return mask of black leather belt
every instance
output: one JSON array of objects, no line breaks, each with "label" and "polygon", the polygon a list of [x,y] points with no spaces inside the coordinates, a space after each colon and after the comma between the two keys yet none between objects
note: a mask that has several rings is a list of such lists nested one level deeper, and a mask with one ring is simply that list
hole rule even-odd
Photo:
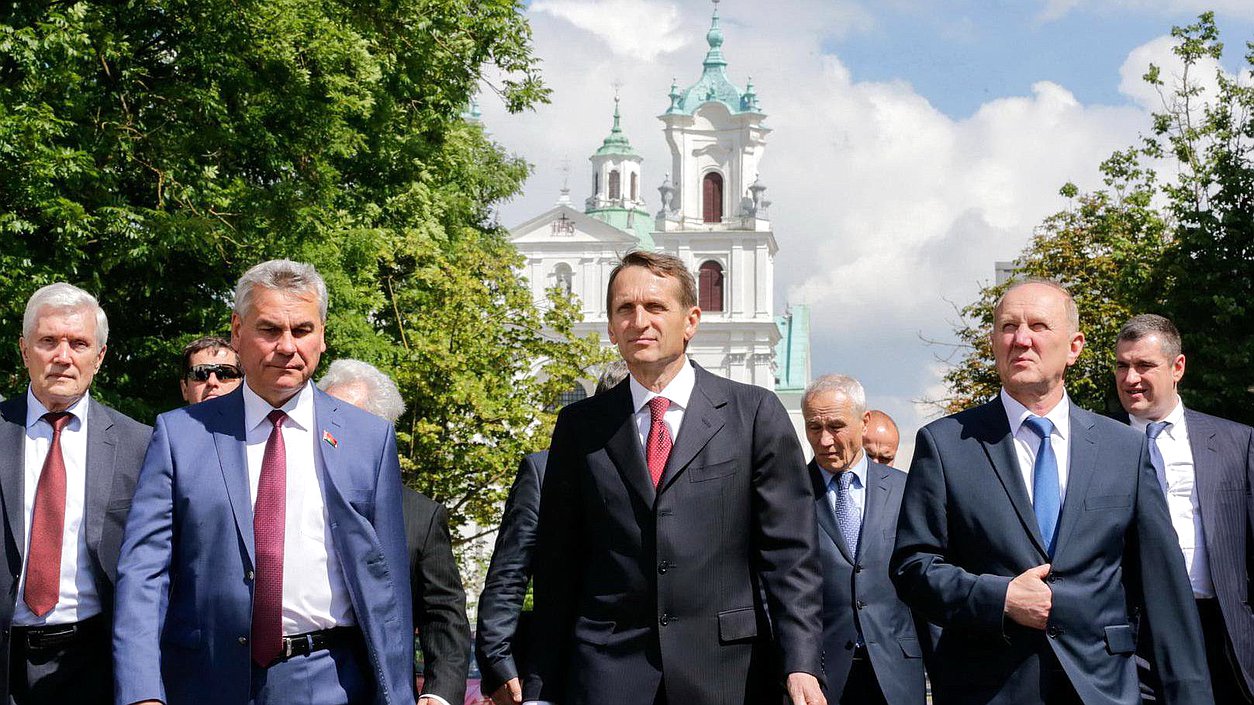
[{"label": "black leather belt", "polygon": [[283,637],[279,661],[284,661],[297,656],[301,656],[322,650],[357,643],[360,639],[360,630],[355,627],[337,627],[330,629],[317,631],[304,634]]},{"label": "black leather belt", "polygon": [[103,616],[98,615],[76,623],[62,624],[34,627],[13,626],[12,631],[15,642],[24,643],[28,650],[42,650],[59,649],[82,639],[98,635],[104,631],[105,623]]}]

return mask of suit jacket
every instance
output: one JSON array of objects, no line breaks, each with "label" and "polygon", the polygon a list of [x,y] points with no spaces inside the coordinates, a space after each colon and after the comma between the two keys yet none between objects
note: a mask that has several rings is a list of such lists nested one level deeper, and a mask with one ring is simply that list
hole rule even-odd
[{"label": "suit jacket", "polygon": [[444,506],[405,486],[401,492],[408,554],[413,617],[423,651],[424,663],[422,694],[436,694],[452,705],[464,702],[471,644],[464,589],[453,552],[447,512]]},{"label": "suit jacket", "polygon": [[851,555],[826,495],[827,476],[813,460],[808,467],[815,494],[815,511],[820,529],[819,547],[823,576],[823,657],[826,679],[825,690],[829,703],[841,702],[860,630],[880,688],[888,705],[922,705],[926,699],[921,634],[927,639],[926,627],[920,632],[912,612],[897,596],[889,577],[888,561],[892,552],[906,473],[868,460],[865,485],[863,520],[856,554]]},{"label": "suit jacket", "polygon": [[[119,551],[124,525],[141,463],[152,429],[110,408],[94,398],[89,401],[87,417],[86,494],[83,522],[90,564],[105,620],[112,618]],[[0,702],[9,702],[9,637],[26,547],[24,508],[24,450],[27,398],[23,392],[0,404],[0,448],[5,449],[0,455],[0,494],[4,515],[4,547],[7,570],[0,569],[0,660]]]},{"label": "suit jacket", "polygon": [[[229,394],[160,415],[140,474],[120,556],[116,619],[113,632],[117,701],[122,704],[156,698],[168,704],[244,705],[249,699],[251,668],[250,644],[254,559],[253,516],[245,450],[243,387]],[[362,675],[375,680],[375,705],[414,702],[414,681],[411,603],[401,501],[401,483],[393,429],[387,422],[315,389],[315,435],[327,434],[337,442],[317,442],[326,469],[319,477],[327,514],[327,527],[336,548],[355,619],[363,635],[371,663]]]},{"label": "suit jacket", "polygon": [[796,435],[780,402],[770,391],[716,377],[697,366],[695,386],[657,491],[651,483],[635,424],[629,383],[562,409],[554,431],[542,494],[535,561],[535,627],[524,697],[572,705],[636,705],[649,700],[663,682],[668,701],[688,705],[741,705],[775,698],[783,672],[820,674],[821,588],[812,492]]},{"label": "suit jacket", "polygon": [[548,450],[525,456],[521,462],[505,506],[492,557],[478,606],[478,622],[476,638],[476,654],[482,677],[481,682],[483,692],[489,695],[510,679],[520,676],[517,655],[522,637],[518,635],[521,611],[532,573],[532,559],[544,472],[548,457]]},{"label": "suit jacket", "polygon": [[[1071,405],[1069,478],[1059,520],[1055,556],[1047,555],[1019,468],[1003,404],[999,399],[932,423],[920,430],[905,489],[891,571],[901,599],[944,629],[929,669],[936,703],[999,703],[1019,705],[1041,702],[1041,672],[1056,659],[1085,703],[1132,705],[1140,700],[1132,655],[1136,647],[1132,616],[1141,605],[1154,633],[1152,651],[1163,672],[1168,703],[1213,703],[1203,652],[1201,631],[1181,553],[1143,436],[1115,422]],[[1006,590],[1014,576],[1043,563],[1051,563],[1052,608],[1046,632],[1024,628],[1003,617]]]}]

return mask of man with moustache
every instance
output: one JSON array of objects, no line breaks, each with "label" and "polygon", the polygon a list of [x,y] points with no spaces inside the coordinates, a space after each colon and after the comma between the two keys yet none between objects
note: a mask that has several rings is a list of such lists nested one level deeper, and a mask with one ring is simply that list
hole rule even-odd
[{"label": "man with moustache", "polygon": [[[1178,389],[1187,367],[1179,332],[1170,320],[1153,314],[1136,315],[1124,325],[1117,336],[1115,376],[1117,392],[1131,428],[1147,435],[1151,461],[1165,490],[1168,507],[1184,558],[1205,640],[1207,663],[1217,703],[1254,703],[1254,617],[1250,611],[1251,538],[1254,534],[1254,510],[1251,506],[1251,488],[1254,484],[1254,428],[1205,414],[1183,406]],[[1157,673],[1141,674],[1152,689],[1157,688]]]},{"label": "man with moustache", "polygon": [[919,431],[902,504],[891,571],[901,599],[944,630],[929,668],[935,702],[1009,705],[1102,703],[1134,705],[1140,701],[1133,654],[1137,645],[1131,611],[1139,606],[1153,633],[1151,653],[1162,674],[1165,700],[1172,705],[1213,703],[1203,655],[1202,635],[1181,555],[1143,435],[1077,407],[1067,397],[1063,377],[1085,346],[1074,301],[1063,286],[1043,279],[1013,284],[995,305],[990,341],[1003,390],[995,400],[929,424]]},{"label": "man with moustache", "polygon": [[239,386],[243,377],[238,357],[228,340],[217,337],[201,337],[185,346],[182,355],[180,389],[185,403],[192,404],[229,393]]},{"label": "man with moustache", "polygon": [[895,423],[889,415],[879,410],[872,410],[867,412],[867,420],[863,437],[863,446],[869,459],[886,466],[892,466],[897,454],[899,443],[899,432]]}]

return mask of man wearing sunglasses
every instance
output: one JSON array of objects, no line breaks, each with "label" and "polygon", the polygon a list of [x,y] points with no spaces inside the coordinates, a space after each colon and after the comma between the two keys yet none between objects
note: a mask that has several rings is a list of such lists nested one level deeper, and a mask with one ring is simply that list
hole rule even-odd
[{"label": "man wearing sunglasses", "polygon": [[185,403],[192,404],[230,393],[240,385],[243,375],[237,354],[228,340],[218,337],[202,337],[191,342],[184,348],[182,356],[182,375],[180,381],[181,392]]}]

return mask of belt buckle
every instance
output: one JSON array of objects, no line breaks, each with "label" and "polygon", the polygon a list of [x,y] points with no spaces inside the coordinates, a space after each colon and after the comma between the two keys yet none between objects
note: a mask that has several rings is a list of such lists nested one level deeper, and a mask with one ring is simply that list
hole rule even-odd
[{"label": "belt buckle", "polygon": [[313,641],[312,634],[306,634],[283,638],[283,658],[286,660],[298,655],[297,648],[297,644],[305,644],[305,649],[303,654],[308,654],[313,652]]},{"label": "belt buckle", "polygon": [[26,633],[26,645],[29,650],[55,648],[65,641],[73,638],[77,631],[77,624],[71,624],[58,627],[45,627],[32,629]]}]

